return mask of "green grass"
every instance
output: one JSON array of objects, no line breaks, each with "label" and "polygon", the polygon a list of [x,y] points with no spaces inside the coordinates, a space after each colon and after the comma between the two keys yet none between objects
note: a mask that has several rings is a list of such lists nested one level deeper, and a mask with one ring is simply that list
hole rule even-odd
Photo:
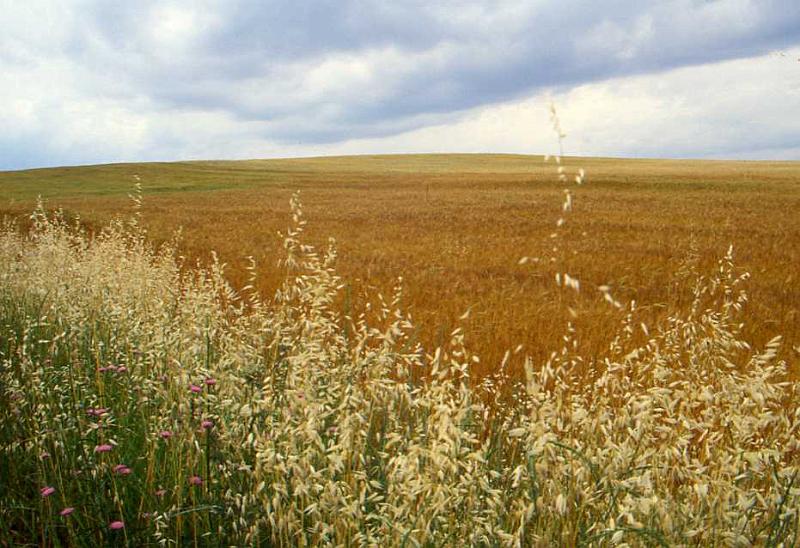
[{"label": "green grass", "polygon": [[147,180],[147,193],[212,191],[238,186],[245,186],[265,182],[264,174],[224,168],[207,166],[201,163],[148,163],[143,164],[120,164],[40,169],[10,172],[0,172],[0,191],[3,199],[30,200],[40,195],[44,198],[58,198],[78,196],[124,196],[131,192],[134,173]]}]

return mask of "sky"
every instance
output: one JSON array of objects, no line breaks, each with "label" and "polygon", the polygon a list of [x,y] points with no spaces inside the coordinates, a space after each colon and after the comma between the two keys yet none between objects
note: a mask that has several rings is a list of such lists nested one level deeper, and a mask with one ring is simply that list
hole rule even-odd
[{"label": "sky", "polygon": [[796,0],[496,0],[479,2],[355,0],[280,1],[258,0],[127,1],[85,0],[0,0],[0,170],[127,161],[258,158],[404,152],[495,152],[545,154],[558,149],[549,121],[548,104],[555,104],[565,133],[564,150],[566,154],[629,157],[766,159],[800,160],[800,2]]}]

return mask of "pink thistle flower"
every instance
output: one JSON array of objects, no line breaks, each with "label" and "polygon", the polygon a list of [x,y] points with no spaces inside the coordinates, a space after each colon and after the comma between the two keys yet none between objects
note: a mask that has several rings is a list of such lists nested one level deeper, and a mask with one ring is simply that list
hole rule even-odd
[{"label": "pink thistle flower", "polygon": [[56,490],[54,487],[50,486],[45,486],[40,489],[40,493],[42,497],[47,497],[53,494]]},{"label": "pink thistle flower", "polygon": [[170,431],[168,430],[164,430],[160,432],[159,435],[162,439],[168,439],[172,437],[173,435],[174,434]]},{"label": "pink thistle flower", "polygon": [[109,369],[106,367],[99,367],[97,372],[104,373]]},{"label": "pink thistle flower", "polygon": [[124,373],[128,371],[128,368],[125,366],[118,366],[116,370],[117,373]]},{"label": "pink thistle flower", "polygon": [[106,370],[110,372],[114,372],[118,369],[117,368],[114,364],[106,366]]},{"label": "pink thistle flower", "polygon": [[205,381],[204,381],[207,386],[214,386],[216,383],[217,382],[215,378],[206,378]]},{"label": "pink thistle flower", "polygon": [[102,444],[95,447],[94,450],[95,453],[103,453],[110,452],[113,448],[113,446],[109,444]]},{"label": "pink thistle flower", "polygon": [[160,489],[154,492],[155,495],[160,498],[161,497],[162,497],[166,494],[166,490],[164,489]]},{"label": "pink thistle flower", "polygon": [[124,522],[122,521],[114,521],[109,524],[109,528],[113,530],[119,530],[124,528]]},{"label": "pink thistle flower", "polygon": [[203,483],[202,479],[198,476],[193,476],[189,478],[189,482],[191,485],[198,486],[202,484]]},{"label": "pink thistle flower", "polygon": [[63,509],[58,513],[62,516],[68,516],[74,512],[74,507],[67,507]]},{"label": "pink thistle flower", "polygon": [[189,390],[194,393],[198,393],[201,392],[202,388],[200,386],[192,384],[190,384]]},{"label": "pink thistle flower", "polygon": [[114,474],[115,473],[119,475],[127,475],[131,473],[132,471],[130,468],[123,464],[119,464],[113,467]]},{"label": "pink thistle flower", "polygon": [[210,419],[206,419],[201,422],[201,425],[202,429],[206,430],[212,428],[214,425],[213,421],[209,420]]}]

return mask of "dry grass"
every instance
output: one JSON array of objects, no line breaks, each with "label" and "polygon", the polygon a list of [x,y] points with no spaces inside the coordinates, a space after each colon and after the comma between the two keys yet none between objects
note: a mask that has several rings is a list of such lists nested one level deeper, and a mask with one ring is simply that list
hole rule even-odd
[{"label": "dry grass", "polygon": [[[506,350],[521,343],[538,364],[559,344],[569,319],[578,329],[580,351],[590,355],[607,348],[622,314],[607,305],[592,287],[610,283],[616,298],[640,303],[639,319],[652,326],[665,317],[666,310],[689,306],[676,272],[693,245],[700,268],[709,267],[734,243],[737,264],[754,275],[747,288],[751,297],[746,337],[759,345],[782,333],[786,341],[782,356],[791,358],[791,347],[800,344],[800,216],[800,164],[787,162],[704,162],[566,158],[565,166],[586,168],[589,183],[577,190],[575,208],[563,232],[572,255],[565,268],[582,280],[584,290],[576,297],[555,289],[550,266],[517,265],[520,256],[546,256],[563,191],[552,166],[538,157],[503,155],[413,155],[257,161],[116,165],[0,173],[0,213],[28,214],[37,195],[98,225],[128,208],[134,173],[141,175],[145,196],[143,219],[154,239],[168,239],[176,228],[183,227],[182,253],[207,262],[210,250],[217,250],[235,287],[246,283],[246,256],[255,256],[259,266],[259,286],[265,296],[273,293],[283,278],[275,264],[282,243],[275,233],[286,228],[289,194],[300,189],[310,222],[308,236],[314,244],[334,236],[340,248],[337,268],[348,288],[339,306],[356,310],[373,287],[387,295],[400,275],[406,287],[404,307],[412,313],[421,343],[429,349],[446,340],[452,327],[464,325],[469,345],[481,355],[483,369],[494,369]],[[457,320],[469,308],[469,319]],[[579,313],[571,319],[568,305]]]},{"label": "dry grass", "polygon": [[523,383],[503,374],[476,379],[476,357],[456,329],[443,347],[426,353],[410,340],[415,327],[403,313],[399,294],[375,311],[352,308],[352,319],[342,316],[334,247],[321,252],[305,243],[303,216],[295,201],[284,245],[280,293],[265,301],[247,287],[237,295],[218,268],[181,271],[169,246],[154,250],[135,222],[111,224],[93,237],[37,209],[27,234],[5,226],[0,232],[0,545],[79,546],[684,546],[796,546],[800,540],[800,382],[786,382],[786,364],[778,358],[779,340],[752,348],[738,325],[751,319],[744,305],[746,278],[726,254],[707,271],[687,272],[686,302],[639,342],[626,327],[607,327],[616,344],[600,354],[579,353],[569,336],[555,345],[547,363],[526,361]]}]

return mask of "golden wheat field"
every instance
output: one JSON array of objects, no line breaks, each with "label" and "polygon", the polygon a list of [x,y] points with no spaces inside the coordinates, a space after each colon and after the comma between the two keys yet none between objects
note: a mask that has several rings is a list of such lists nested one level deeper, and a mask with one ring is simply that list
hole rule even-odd
[{"label": "golden wheat field", "polygon": [[[555,166],[539,156],[505,155],[394,155],[274,160],[125,164],[36,170],[0,173],[0,214],[26,217],[39,194],[50,208],[61,207],[93,226],[129,212],[134,176],[140,176],[144,196],[143,221],[151,237],[164,241],[182,228],[181,250],[192,265],[196,259],[207,265],[212,250],[219,254],[235,287],[246,284],[248,256],[256,258],[259,290],[272,295],[284,275],[276,264],[289,215],[289,196],[299,189],[308,223],[309,240],[317,245],[335,237],[339,250],[337,267],[346,285],[341,304],[345,312],[380,293],[387,295],[402,276],[406,309],[413,315],[421,344],[430,349],[442,343],[455,326],[464,326],[468,343],[481,357],[481,369],[491,371],[507,350],[524,344],[524,352],[541,361],[560,343],[569,321],[577,329],[581,350],[590,354],[606,348],[624,314],[606,303],[596,286],[607,285],[619,303],[638,303],[637,320],[651,326],[663,318],[666,308],[688,304],[687,292],[680,290],[688,265],[709,269],[733,244],[737,266],[750,273],[747,336],[757,345],[783,334],[783,356],[793,358],[792,346],[800,344],[800,167],[797,162],[756,162],[564,158],[567,174],[584,168],[588,183],[574,189],[574,208],[557,238],[551,238],[560,214],[564,184],[557,179]],[[582,282],[580,294],[558,290],[553,277],[557,271],[568,272]],[[560,267],[547,262],[556,243]],[[542,258],[540,263],[517,264],[522,256]]]}]

